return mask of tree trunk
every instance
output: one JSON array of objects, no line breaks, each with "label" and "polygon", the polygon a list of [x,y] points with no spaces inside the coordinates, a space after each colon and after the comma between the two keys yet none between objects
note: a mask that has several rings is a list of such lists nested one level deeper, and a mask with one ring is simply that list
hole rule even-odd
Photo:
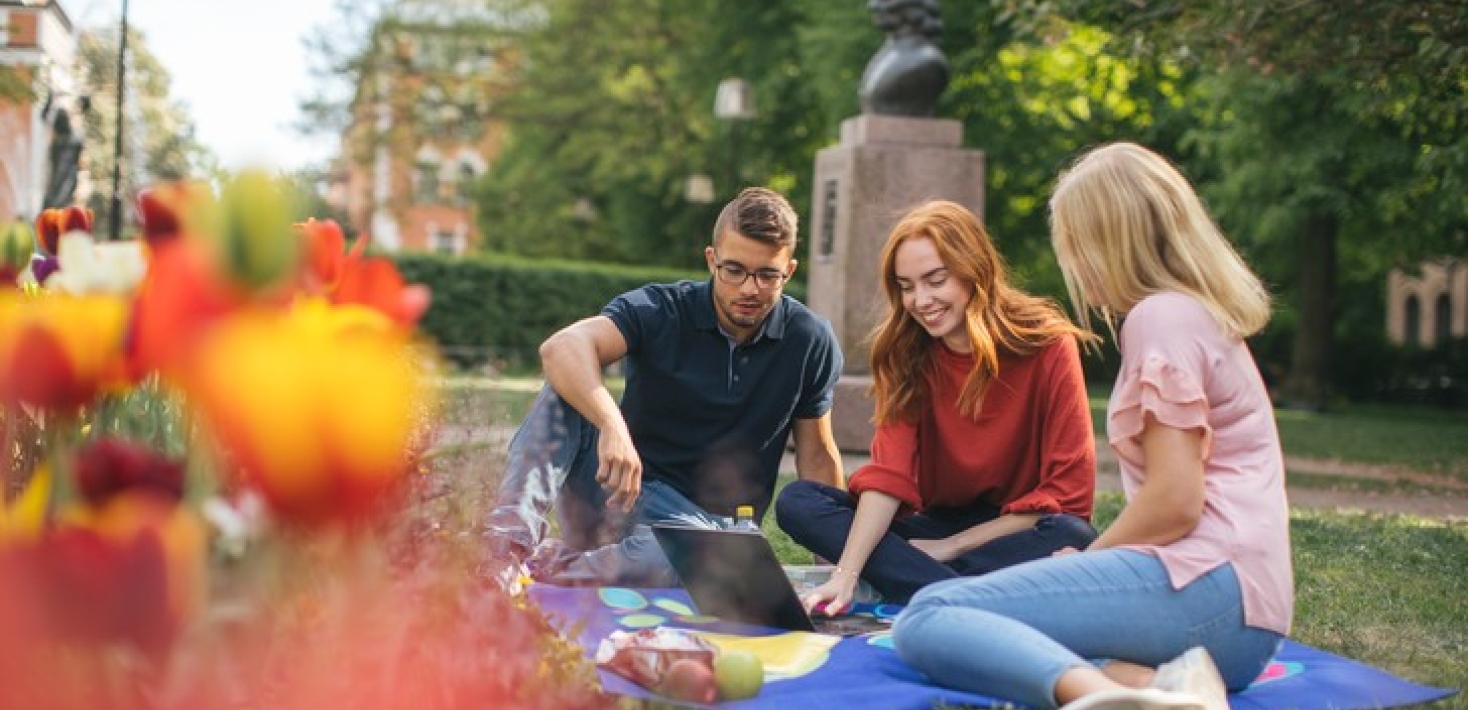
[{"label": "tree trunk", "polygon": [[1336,246],[1338,226],[1336,216],[1316,213],[1306,217],[1298,238],[1297,326],[1294,339],[1290,371],[1284,384],[1284,405],[1319,409],[1326,404],[1330,391],[1331,360],[1337,311],[1337,267]]}]

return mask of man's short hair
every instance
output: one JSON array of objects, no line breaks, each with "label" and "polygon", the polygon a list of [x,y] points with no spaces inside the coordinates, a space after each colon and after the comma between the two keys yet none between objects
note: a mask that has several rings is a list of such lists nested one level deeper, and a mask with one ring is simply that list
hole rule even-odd
[{"label": "man's short hair", "polygon": [[793,208],[783,195],[765,188],[751,187],[743,190],[723,208],[716,222],[713,233],[714,244],[726,230],[731,230],[742,236],[779,247],[788,247],[793,251],[797,241],[798,218]]}]

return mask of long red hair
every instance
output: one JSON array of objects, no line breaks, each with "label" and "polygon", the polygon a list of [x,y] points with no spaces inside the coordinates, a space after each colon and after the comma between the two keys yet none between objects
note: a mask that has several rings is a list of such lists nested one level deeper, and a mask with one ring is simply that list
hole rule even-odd
[{"label": "long red hair", "polygon": [[975,363],[957,400],[961,414],[977,417],[987,387],[998,374],[1000,354],[1030,355],[1067,334],[1087,341],[1095,337],[1075,326],[1053,300],[1029,295],[1011,286],[1006,266],[983,225],[970,210],[954,202],[937,200],[924,203],[910,210],[891,231],[880,258],[880,282],[887,301],[886,315],[870,336],[876,424],[915,422],[929,398],[928,385],[936,342],[904,308],[895,270],[896,253],[901,245],[913,239],[930,239],[951,277],[972,285],[974,293],[965,309],[965,326]]}]

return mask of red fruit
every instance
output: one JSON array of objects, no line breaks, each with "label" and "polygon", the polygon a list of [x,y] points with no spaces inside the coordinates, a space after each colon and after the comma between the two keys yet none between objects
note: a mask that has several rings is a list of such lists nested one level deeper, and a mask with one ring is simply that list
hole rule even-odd
[{"label": "red fruit", "polygon": [[677,700],[709,704],[717,699],[717,687],[713,671],[707,664],[691,658],[685,658],[675,662],[668,668],[659,684],[658,691],[662,694]]}]

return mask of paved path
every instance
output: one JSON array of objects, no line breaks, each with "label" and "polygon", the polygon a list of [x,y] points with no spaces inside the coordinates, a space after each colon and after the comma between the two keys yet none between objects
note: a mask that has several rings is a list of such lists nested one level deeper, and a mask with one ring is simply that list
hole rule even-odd
[{"label": "paved path", "polygon": [[[1290,504],[1297,507],[1408,514],[1440,519],[1468,521],[1468,483],[1449,478],[1392,469],[1385,467],[1309,459],[1286,458],[1287,471],[1311,478],[1311,485],[1288,485]],[[487,444],[501,451],[513,434],[513,428],[504,426],[443,426],[439,434],[437,445]],[[1121,487],[1117,464],[1109,449],[1103,447],[1098,455],[1098,491],[1120,491]],[[870,460],[865,454],[843,454],[843,464],[848,475]],[[781,465],[781,471],[795,471],[793,455],[787,453]],[[1340,479],[1339,487],[1320,483],[1331,477]],[[1390,493],[1370,489],[1374,487],[1390,488]]]}]

